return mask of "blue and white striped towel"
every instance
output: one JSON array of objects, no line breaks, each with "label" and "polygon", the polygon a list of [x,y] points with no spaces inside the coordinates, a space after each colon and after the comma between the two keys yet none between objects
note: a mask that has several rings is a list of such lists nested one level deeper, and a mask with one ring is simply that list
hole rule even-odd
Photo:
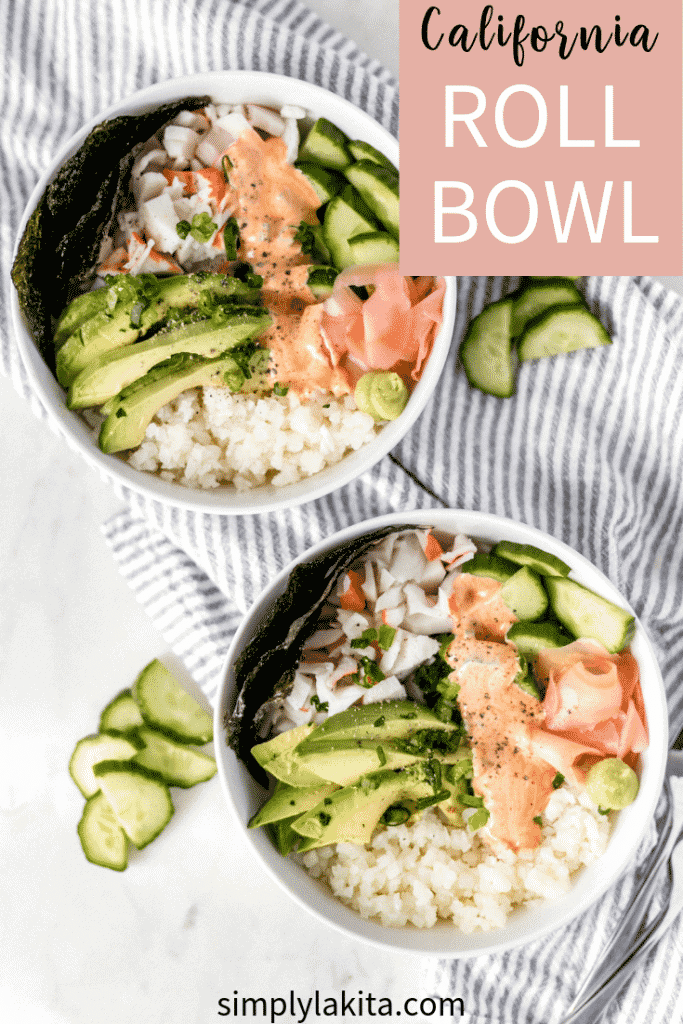
[{"label": "blue and white striped towel", "polygon": [[[634,606],[655,644],[668,691],[673,737],[683,725],[683,543],[683,301],[647,278],[590,278],[586,297],[616,337],[611,347],[523,366],[516,396],[504,402],[470,390],[454,358],[468,318],[516,284],[512,279],[461,278],[452,355],[430,405],[406,439],[371,471],[339,492],[286,513],[230,518],[173,511],[126,492],[127,508],[103,527],[114,557],[140,602],[210,699],[214,696],[225,651],[242,614],[279,568],[316,541],[348,523],[393,510],[449,506],[499,513],[541,528],[578,549],[605,572]],[[255,68],[305,78],[348,97],[396,133],[398,95],[390,75],[296,0],[65,0],[47,5],[38,0],[14,0],[0,6],[0,46],[3,52],[0,201],[2,261],[1,366],[40,416],[46,415],[31,392],[11,334],[8,315],[9,265],[20,214],[41,170],[58,146],[99,110],[139,88],[165,78],[224,68]],[[430,977],[435,990],[462,995],[471,1019],[514,1024],[554,1024],[638,885],[632,872],[589,913],[552,937],[509,954],[443,964]],[[677,924],[605,1015],[610,1024],[656,1024],[683,1019],[680,977],[683,966],[683,924]],[[642,851],[656,838],[653,826]]]}]

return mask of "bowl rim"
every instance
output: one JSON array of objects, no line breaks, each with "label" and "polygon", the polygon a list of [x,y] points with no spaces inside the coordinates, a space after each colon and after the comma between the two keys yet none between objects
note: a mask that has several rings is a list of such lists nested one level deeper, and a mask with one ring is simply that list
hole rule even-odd
[{"label": "bowl rim", "polygon": [[[495,514],[449,508],[392,513],[353,524],[321,540],[283,568],[253,604],[233,637],[215,698],[214,729],[216,759],[222,792],[240,834],[267,874],[300,907],[337,932],[385,951],[410,953],[424,956],[464,958],[507,951],[544,937],[565,926],[596,903],[629,868],[654,814],[663,783],[668,752],[668,710],[663,680],[652,644],[638,616],[633,644],[641,670],[654,685],[645,693],[650,744],[644,753],[641,786],[636,802],[621,812],[613,825],[606,852],[591,865],[578,871],[566,896],[544,902],[537,925],[510,928],[510,921],[522,921],[530,915],[525,910],[514,911],[503,928],[467,935],[446,921],[425,930],[409,926],[394,928],[363,919],[358,913],[345,906],[290,858],[281,858],[262,830],[249,831],[239,803],[239,779],[256,787],[225,741],[224,714],[234,701],[233,663],[269,605],[282,593],[293,568],[351,538],[387,525],[406,523],[454,532],[453,523],[465,535],[485,541],[508,539],[534,544],[570,563],[572,577],[634,612],[611,581],[583,555],[541,530]],[[316,896],[307,898],[288,884],[289,879],[304,880],[301,885]],[[430,937],[446,935],[443,945]],[[590,886],[583,885],[584,878],[590,879]]]},{"label": "bowl rim", "polygon": [[[65,395],[41,356],[20,310],[16,289],[11,287],[10,306],[12,326],[22,363],[31,386],[52,425],[60,436],[109,482],[127,488],[142,497],[184,510],[225,515],[257,514],[306,504],[346,485],[378,463],[403,438],[423,412],[437,384],[450,349],[455,322],[457,298],[456,278],[447,276],[443,307],[443,319],[422,377],[413,390],[407,407],[398,419],[390,422],[365,446],[344,456],[341,461],[293,484],[277,487],[269,483],[241,493],[228,483],[213,489],[193,489],[132,468],[122,457],[101,453],[92,431],[78,413],[66,408]],[[282,97],[282,101],[329,113],[330,118],[349,119],[359,137],[366,137],[398,165],[399,149],[397,140],[373,117],[342,96],[304,80],[268,72],[241,70],[225,70],[172,78],[138,90],[101,111],[64,142],[41,175],[25,207],[15,239],[14,255],[27,223],[45,189],[65,160],[75,152],[95,125],[118,114],[141,112],[180,96],[242,89],[251,99],[260,87],[266,103],[269,95]]]}]

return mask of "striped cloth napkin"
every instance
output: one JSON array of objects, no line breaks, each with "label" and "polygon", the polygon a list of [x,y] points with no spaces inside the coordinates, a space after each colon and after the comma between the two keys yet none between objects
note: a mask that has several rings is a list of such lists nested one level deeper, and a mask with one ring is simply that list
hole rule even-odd
[{"label": "striped cloth napkin", "polygon": [[[393,510],[457,507],[496,513],[539,527],[580,551],[606,573],[635,608],[655,645],[669,695],[673,739],[683,724],[683,688],[678,687],[683,649],[683,377],[683,301],[648,278],[592,278],[585,283],[587,301],[616,337],[613,346],[523,366],[514,398],[501,401],[470,390],[454,356],[469,318],[516,285],[516,279],[460,278],[452,354],[433,399],[409,436],[371,471],[338,492],[285,513],[231,518],[170,510],[124,490],[125,509],[103,527],[112,553],[135,595],[210,699],[214,698],[224,656],[240,618],[278,570],[312,544],[345,525]],[[14,343],[8,318],[9,270],[18,219],[40,172],[58,146],[101,109],[139,88],[170,77],[225,68],[253,68],[302,77],[346,96],[395,133],[398,125],[396,84],[388,73],[296,0],[66,0],[47,5],[37,0],[15,0],[0,6],[0,45],[3,51],[0,204],[3,303],[0,312],[1,366],[40,417],[46,414],[31,391]],[[515,952],[425,967],[432,991],[462,996],[470,1019],[513,1024],[553,1024],[561,1019],[586,965],[593,962],[639,883],[633,870],[589,912],[560,933]],[[683,1020],[679,978],[683,964],[683,924],[677,924],[605,1015],[610,1024]],[[654,824],[640,850],[643,857],[657,837]]]}]

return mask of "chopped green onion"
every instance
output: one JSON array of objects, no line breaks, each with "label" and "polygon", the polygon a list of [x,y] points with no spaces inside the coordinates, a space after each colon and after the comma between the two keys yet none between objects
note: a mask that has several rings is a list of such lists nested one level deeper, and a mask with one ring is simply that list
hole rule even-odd
[{"label": "chopped green onion", "polygon": [[319,713],[323,713],[328,712],[329,708],[329,702],[321,702],[318,696],[315,694],[310,697],[310,702],[315,708]]},{"label": "chopped green onion", "polygon": [[191,224],[190,233],[197,242],[204,243],[208,242],[217,229],[217,225],[212,221],[208,213],[204,212],[194,215]]},{"label": "chopped green onion", "polygon": [[542,818],[540,815],[533,817],[533,821],[540,827],[542,827],[543,823]]},{"label": "chopped green onion", "polygon": [[482,807],[478,810],[469,818],[468,825],[471,831],[475,831],[484,826],[487,822],[490,815],[488,810]]},{"label": "chopped green onion", "polygon": [[239,226],[236,218],[230,217],[226,223],[223,234],[226,259],[231,261],[237,259],[237,250],[240,245],[239,230]]},{"label": "chopped green onion", "polygon": [[463,806],[479,808],[483,807],[483,799],[480,797],[471,795],[467,793],[465,793],[460,796],[460,802]]},{"label": "chopped green onion", "polygon": [[416,801],[416,808],[419,810],[423,810],[429,807],[440,803],[449,798],[450,794],[448,790],[441,790],[432,796],[421,798]]},{"label": "chopped green onion", "polygon": [[180,220],[176,226],[176,231],[178,235],[182,240],[186,239],[190,232],[192,227],[190,223],[186,220]]},{"label": "chopped green onion", "polygon": [[402,804],[393,804],[385,812],[380,821],[387,826],[396,826],[404,824],[411,816],[410,810]]},{"label": "chopped green onion", "polygon": [[385,716],[380,716],[379,718],[374,721],[373,726],[378,728],[382,727],[385,723]]},{"label": "chopped green onion", "polygon": [[396,633],[396,629],[388,625],[384,624],[380,626],[378,636],[378,645],[383,651],[388,651],[393,644]]},{"label": "chopped green onion", "polygon": [[565,776],[558,772],[553,779],[552,784],[553,789],[557,789],[561,787],[565,780]]},{"label": "chopped green onion", "polygon": [[378,640],[378,632],[376,628],[370,627],[363,632],[360,637],[351,641],[350,646],[355,649],[362,649],[366,648]]},{"label": "chopped green onion", "polygon": [[289,387],[278,382],[277,381],[273,387],[273,394],[279,397],[283,397],[287,395]]},{"label": "chopped green onion", "polygon": [[598,807],[598,811],[601,815],[605,816],[609,814],[611,810],[612,809],[608,808]]},{"label": "chopped green onion", "polygon": [[377,746],[376,750],[380,765],[382,768],[387,762],[387,758],[386,754],[381,746]]},{"label": "chopped green onion", "polygon": [[221,159],[221,164],[225,180],[228,182],[229,180],[229,171],[234,168],[232,162],[227,154],[224,154]]}]

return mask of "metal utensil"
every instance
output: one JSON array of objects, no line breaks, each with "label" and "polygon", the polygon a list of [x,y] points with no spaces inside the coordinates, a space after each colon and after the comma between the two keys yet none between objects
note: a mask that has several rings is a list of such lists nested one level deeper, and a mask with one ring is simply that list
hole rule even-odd
[{"label": "metal utensil", "polygon": [[[671,781],[672,776],[683,775],[683,755],[677,750],[671,750],[664,787],[667,797],[667,811],[658,842],[641,869],[643,880],[641,888],[602,953],[601,959],[585,980],[577,993],[567,1016],[563,1019],[562,1024],[598,1024],[608,1004],[631,975],[635,967],[643,960],[683,909],[683,801],[675,802]],[[664,882],[666,869],[669,880],[669,897],[653,920],[647,922],[647,913],[653,890]]]}]

